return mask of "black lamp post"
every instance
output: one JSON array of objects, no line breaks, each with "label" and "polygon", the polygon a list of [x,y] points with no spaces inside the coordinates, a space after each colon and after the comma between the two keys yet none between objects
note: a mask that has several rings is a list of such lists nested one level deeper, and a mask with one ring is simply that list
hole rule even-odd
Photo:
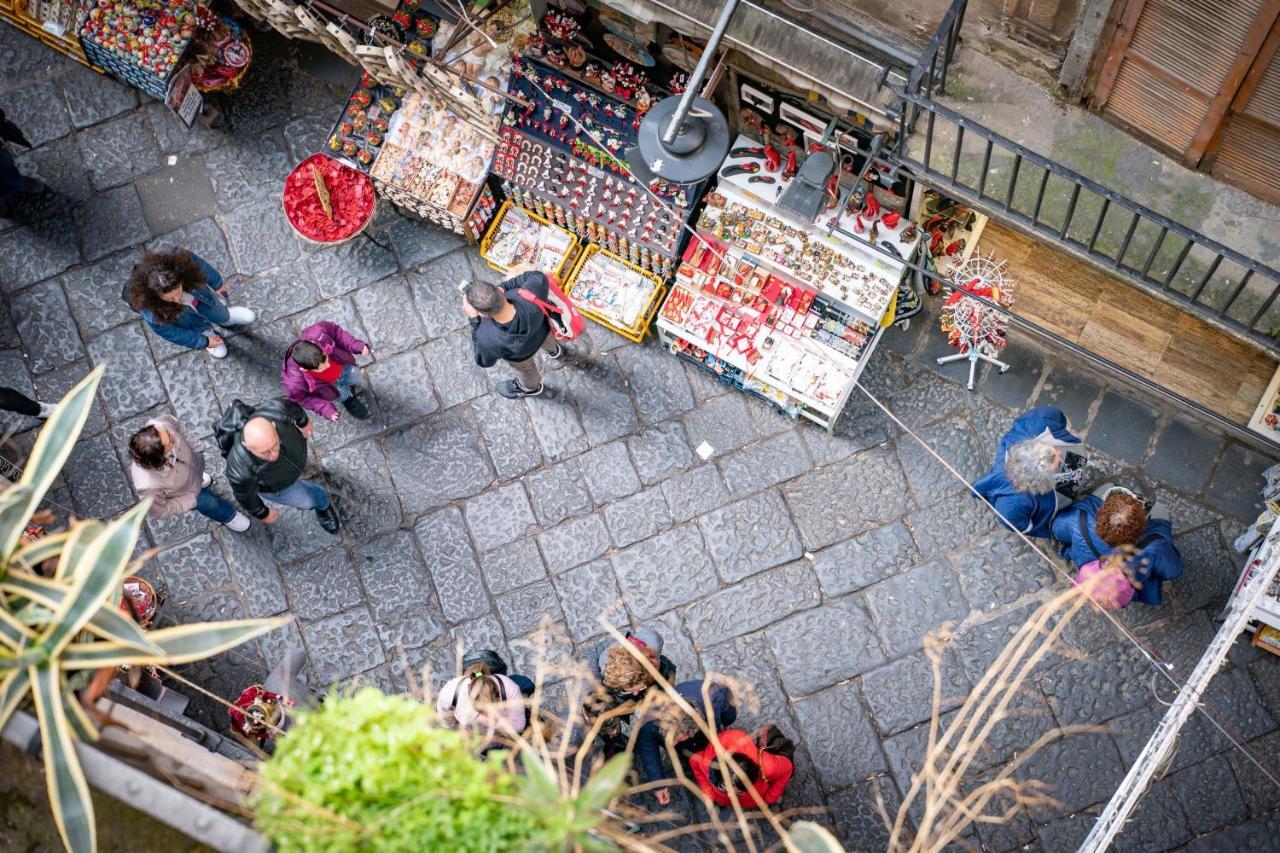
[{"label": "black lamp post", "polygon": [[728,152],[730,144],[728,123],[722,112],[710,101],[697,95],[712,59],[735,11],[739,0],[725,0],[720,16],[682,95],[661,100],[646,113],[639,128],[637,145],[627,150],[626,159],[634,174],[645,182],[657,177],[676,183],[692,183],[702,180],[715,172]]}]

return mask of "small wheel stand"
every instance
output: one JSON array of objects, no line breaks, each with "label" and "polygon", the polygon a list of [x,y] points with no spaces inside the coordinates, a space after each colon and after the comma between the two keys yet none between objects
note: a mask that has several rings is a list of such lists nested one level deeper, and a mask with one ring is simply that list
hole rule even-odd
[{"label": "small wheel stand", "polygon": [[970,346],[969,351],[937,358],[936,362],[940,365],[967,359],[970,363],[967,384],[967,390],[974,390],[976,369],[979,362],[985,362],[997,366],[1002,374],[1010,369],[1010,365],[980,351],[980,347]]},{"label": "small wheel stand", "polygon": [[[969,361],[967,389],[974,390],[976,369],[980,361],[994,365],[1004,374],[1011,366],[994,356],[1005,346],[1006,315],[990,305],[1011,306],[1013,294],[1012,283],[1005,275],[1005,262],[976,256],[953,270],[953,288],[943,307],[940,328],[948,335],[950,345],[959,351],[955,354],[939,357],[935,361],[940,365],[965,360]],[[981,297],[985,302],[973,297]]]}]

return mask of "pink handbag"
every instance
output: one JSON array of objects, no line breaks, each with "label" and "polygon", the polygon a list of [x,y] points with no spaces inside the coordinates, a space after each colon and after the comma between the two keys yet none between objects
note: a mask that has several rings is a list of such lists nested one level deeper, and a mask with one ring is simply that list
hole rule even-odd
[{"label": "pink handbag", "polygon": [[568,296],[564,294],[554,276],[544,273],[548,283],[548,299],[544,301],[524,287],[516,291],[520,297],[538,307],[548,320],[551,331],[555,338],[562,341],[574,341],[582,335],[585,327],[585,321]]},{"label": "pink handbag", "polygon": [[1093,560],[1081,566],[1073,582],[1077,586],[1085,586],[1094,601],[1105,610],[1118,610],[1129,604],[1134,597],[1134,588],[1122,571],[1104,566],[1102,560]]}]

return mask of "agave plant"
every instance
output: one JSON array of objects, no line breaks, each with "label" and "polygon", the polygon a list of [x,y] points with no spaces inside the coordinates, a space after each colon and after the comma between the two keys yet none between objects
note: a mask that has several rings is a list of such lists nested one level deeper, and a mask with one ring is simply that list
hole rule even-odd
[{"label": "agave plant", "polygon": [[[97,849],[90,792],[75,751],[74,740],[95,741],[99,732],[75,693],[96,671],[125,665],[184,664],[225,651],[283,624],[281,619],[234,621],[186,625],[145,633],[118,605],[122,580],[139,565],[131,559],[149,503],[140,503],[113,521],[73,521],[68,529],[24,544],[24,529],[69,456],[87,418],[102,374],[99,366],[67,394],[39,434],[21,478],[0,497],[0,729],[29,695],[39,721],[50,806],[64,845],[76,853]],[[53,578],[45,578],[35,569],[49,559],[57,562]]]}]

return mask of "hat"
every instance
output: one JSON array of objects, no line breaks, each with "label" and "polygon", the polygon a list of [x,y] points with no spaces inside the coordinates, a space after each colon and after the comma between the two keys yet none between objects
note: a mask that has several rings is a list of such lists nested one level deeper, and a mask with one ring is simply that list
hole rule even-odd
[{"label": "hat", "polygon": [[627,639],[633,638],[639,641],[654,651],[655,655],[661,655],[663,646],[663,641],[660,635],[656,631],[651,628],[642,626],[633,631],[627,632]]}]

